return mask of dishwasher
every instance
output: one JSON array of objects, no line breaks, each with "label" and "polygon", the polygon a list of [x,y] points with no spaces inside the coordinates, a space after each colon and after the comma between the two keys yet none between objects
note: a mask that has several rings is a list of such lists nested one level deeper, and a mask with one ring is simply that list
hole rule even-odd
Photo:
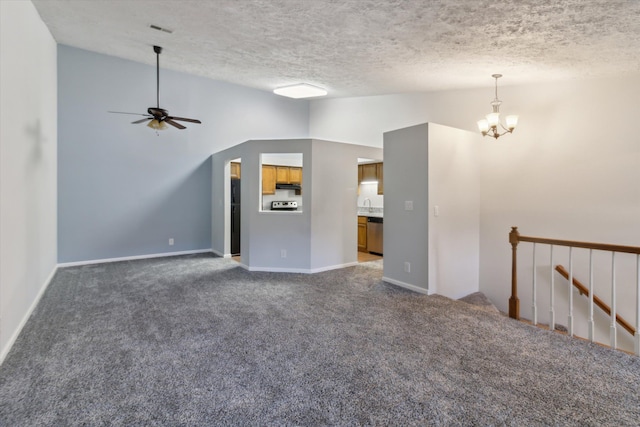
[{"label": "dishwasher", "polygon": [[371,253],[382,255],[383,253],[383,217],[368,217],[367,222],[367,250]]}]

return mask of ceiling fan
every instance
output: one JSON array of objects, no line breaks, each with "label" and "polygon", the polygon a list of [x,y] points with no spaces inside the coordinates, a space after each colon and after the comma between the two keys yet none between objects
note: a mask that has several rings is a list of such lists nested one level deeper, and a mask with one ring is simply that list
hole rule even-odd
[{"label": "ceiling fan", "polygon": [[177,122],[180,121],[200,124],[201,120],[172,116],[168,115],[168,111],[159,107],[159,56],[162,51],[162,47],[158,46],[152,46],[157,57],[157,65],[156,69],[157,83],[157,107],[149,107],[146,114],[109,111],[109,113],[125,114],[146,116],[142,119],[132,122],[132,124],[138,124],[148,121],[147,127],[148,126],[156,130],[162,130],[166,128],[167,123],[179,129],[185,129],[185,126]]}]

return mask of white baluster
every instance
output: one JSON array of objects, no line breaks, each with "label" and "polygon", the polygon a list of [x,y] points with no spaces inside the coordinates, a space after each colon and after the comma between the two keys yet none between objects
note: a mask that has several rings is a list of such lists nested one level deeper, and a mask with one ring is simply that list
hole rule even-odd
[{"label": "white baluster", "polygon": [[573,268],[572,247],[569,247],[569,283],[568,287],[569,297],[569,304],[568,327],[568,333],[571,338],[574,334],[573,321],[573,294],[572,290],[573,286]]},{"label": "white baluster", "polygon": [[636,308],[635,345],[635,354],[640,356],[640,255],[638,253],[636,263],[637,270],[636,285],[636,296],[637,294]]},{"label": "white baluster", "polygon": [[533,243],[533,278],[532,301],[532,316],[533,324],[537,326],[537,303],[536,296],[537,290],[536,292],[537,287],[536,278],[536,243]]},{"label": "white baluster", "polygon": [[610,338],[610,345],[613,349],[617,348],[616,319],[616,300],[615,293],[616,295],[615,268],[615,252],[612,252],[612,268],[611,291],[611,315]]},{"label": "white baluster", "polygon": [[554,277],[553,254],[553,250],[554,246],[550,244],[550,269],[551,273],[550,280],[550,300],[549,323],[549,328],[551,331],[555,330],[555,326],[554,303]]},{"label": "white baluster", "polygon": [[594,250],[590,249],[589,254],[589,310],[588,327],[589,341],[593,343],[594,341],[595,328],[594,321],[594,316],[593,297],[594,293],[593,284],[593,251]]}]

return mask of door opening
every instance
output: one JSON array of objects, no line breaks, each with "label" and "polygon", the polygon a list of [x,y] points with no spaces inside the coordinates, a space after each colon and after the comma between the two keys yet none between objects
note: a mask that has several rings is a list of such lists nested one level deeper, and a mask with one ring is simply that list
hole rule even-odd
[{"label": "door opening", "polygon": [[230,253],[233,257],[240,256],[241,252],[241,158],[231,160],[230,165]]}]

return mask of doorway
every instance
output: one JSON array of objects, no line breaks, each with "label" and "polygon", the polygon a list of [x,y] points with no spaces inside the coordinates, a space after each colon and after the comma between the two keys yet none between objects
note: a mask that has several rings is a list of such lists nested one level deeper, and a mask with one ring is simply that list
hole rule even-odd
[{"label": "doorway", "polygon": [[241,251],[241,157],[230,161],[229,166],[230,173],[229,176],[229,219],[229,237],[230,247],[229,252],[233,258],[240,257]]},{"label": "doorway", "polygon": [[382,259],[383,253],[383,229],[384,207],[383,182],[383,161],[378,159],[358,158],[358,176],[357,199],[358,231],[358,262],[367,262]]}]

